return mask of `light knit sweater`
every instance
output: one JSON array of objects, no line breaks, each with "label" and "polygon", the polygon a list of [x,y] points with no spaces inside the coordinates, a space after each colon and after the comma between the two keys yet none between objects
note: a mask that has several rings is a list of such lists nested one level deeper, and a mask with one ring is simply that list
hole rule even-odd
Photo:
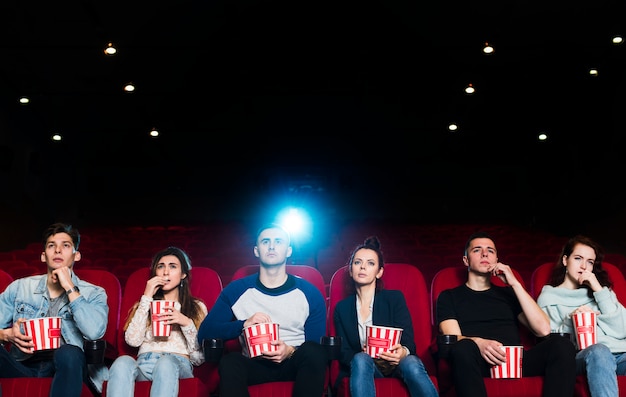
[{"label": "light knit sweater", "polygon": [[537,300],[538,305],[549,315],[552,332],[561,332],[570,333],[573,339],[575,335],[571,314],[574,310],[583,305],[587,305],[597,313],[597,342],[607,345],[613,353],[621,353],[626,352],[626,308],[619,302],[615,293],[606,287],[593,294],[593,298],[588,297],[586,288],[570,289],[545,285],[542,290]]},{"label": "light knit sweater", "polygon": [[[147,320],[149,315],[151,298],[144,295],[140,298],[140,303],[125,333],[125,340],[131,346],[139,347],[138,354],[149,352],[166,352],[189,356],[190,360],[193,365],[197,366],[203,363],[205,358],[201,347],[197,339],[197,329],[192,321],[190,325],[183,327],[176,325],[172,326],[172,331],[170,336],[165,340],[158,340],[153,337],[151,325],[148,325]],[[203,302],[199,302],[203,312],[207,314],[207,309]]]}]

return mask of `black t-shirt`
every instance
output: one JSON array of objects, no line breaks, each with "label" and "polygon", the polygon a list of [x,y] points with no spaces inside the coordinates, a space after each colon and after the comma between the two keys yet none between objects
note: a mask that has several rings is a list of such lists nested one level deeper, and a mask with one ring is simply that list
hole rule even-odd
[{"label": "black t-shirt", "polygon": [[457,319],[463,336],[476,336],[499,341],[504,345],[521,345],[519,330],[519,325],[517,317],[521,311],[521,306],[511,287],[493,286],[485,291],[474,291],[464,284],[458,287],[442,291],[437,300],[437,324],[444,320],[451,319]]}]

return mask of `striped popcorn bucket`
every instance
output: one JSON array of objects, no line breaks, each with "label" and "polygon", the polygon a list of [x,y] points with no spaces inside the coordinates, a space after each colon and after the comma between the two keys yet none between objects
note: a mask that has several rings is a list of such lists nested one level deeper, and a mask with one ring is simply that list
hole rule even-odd
[{"label": "striped popcorn bucket", "polygon": [[522,378],[522,368],[523,346],[500,346],[505,351],[506,357],[506,362],[500,365],[493,366],[490,368],[491,378],[501,379],[510,378]]},{"label": "striped popcorn bucket", "polygon": [[151,314],[152,324],[152,332],[154,337],[169,337],[171,333],[171,325],[167,324],[163,321],[159,319],[159,314],[164,314],[167,308],[174,308],[176,302],[172,300],[155,300],[151,302],[151,308],[152,316]]},{"label": "striped popcorn bucket", "polygon": [[61,332],[61,317],[46,317],[42,318],[38,318],[27,320],[24,324],[24,330],[26,335],[31,336],[34,344],[34,351],[42,350],[55,349],[60,346]]},{"label": "striped popcorn bucket", "polygon": [[262,351],[277,351],[277,346],[271,344],[271,341],[275,341],[279,339],[279,324],[275,323],[260,323],[244,328],[244,335],[250,359],[262,355]]},{"label": "striped popcorn bucket", "polygon": [[580,312],[572,315],[573,324],[576,331],[579,349],[584,349],[596,343],[596,312]]},{"label": "striped popcorn bucket", "polygon": [[394,345],[400,342],[403,329],[390,327],[378,326],[366,326],[366,351],[372,358],[377,358],[380,353],[389,350]]}]

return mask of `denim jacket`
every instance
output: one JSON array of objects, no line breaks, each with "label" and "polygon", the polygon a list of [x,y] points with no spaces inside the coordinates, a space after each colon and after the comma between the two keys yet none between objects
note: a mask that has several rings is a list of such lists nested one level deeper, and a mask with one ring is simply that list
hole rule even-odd
[{"label": "denim jacket", "polygon": [[[101,339],[104,335],[107,327],[109,310],[106,292],[103,288],[79,279],[76,274],[72,274],[72,281],[80,290],[80,296],[72,302],[66,302],[59,310],[59,317],[61,317],[61,333],[64,343],[75,345],[82,349],[84,340],[92,340]],[[47,274],[16,279],[0,295],[0,327],[4,329],[9,327],[20,318],[29,319],[46,316],[49,306],[49,295],[47,287]],[[18,360],[26,359],[26,355],[17,348],[11,348],[11,354]],[[90,368],[90,373],[99,372],[94,368]]]}]

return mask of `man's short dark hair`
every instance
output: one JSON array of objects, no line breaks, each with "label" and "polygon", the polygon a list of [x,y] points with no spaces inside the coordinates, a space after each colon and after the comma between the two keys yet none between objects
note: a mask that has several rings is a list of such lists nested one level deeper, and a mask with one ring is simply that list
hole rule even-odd
[{"label": "man's short dark hair", "polygon": [[491,240],[494,241],[494,239],[487,232],[481,231],[477,231],[479,232],[476,232],[471,235],[470,236],[466,242],[464,249],[464,256],[467,256],[467,252],[471,242],[475,239],[480,238],[486,238]]},{"label": "man's short dark hair", "polygon": [[48,238],[53,235],[60,233],[64,233],[68,234],[71,238],[74,245],[74,250],[77,251],[79,250],[80,239],[80,235],[78,230],[72,226],[73,225],[58,222],[51,225],[44,231],[42,238],[42,243],[44,247],[44,251],[47,243]]}]

